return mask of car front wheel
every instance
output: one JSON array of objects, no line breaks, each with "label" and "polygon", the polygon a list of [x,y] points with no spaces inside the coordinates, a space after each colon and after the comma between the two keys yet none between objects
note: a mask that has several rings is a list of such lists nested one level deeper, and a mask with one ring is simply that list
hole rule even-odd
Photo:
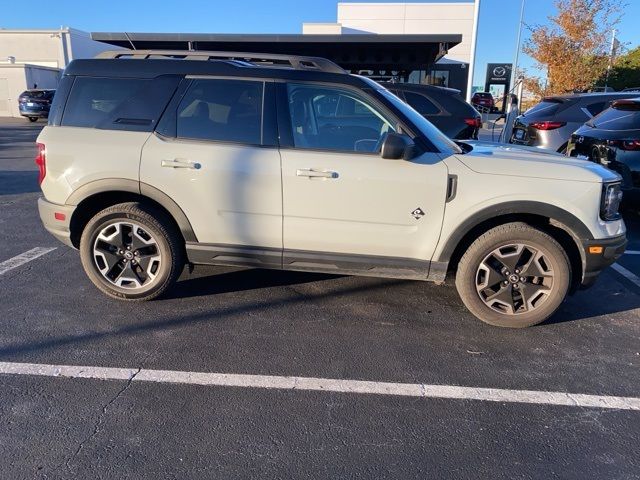
[{"label": "car front wheel", "polygon": [[571,280],[571,271],[569,259],[563,247],[547,233],[523,223],[509,223],[491,229],[474,241],[459,262],[456,277],[456,286],[463,302],[474,315],[484,322],[497,326],[519,328],[535,325],[545,321],[556,311],[567,295]]},{"label": "car front wheel", "polygon": [[166,215],[147,206],[136,202],[116,204],[101,211],[90,220],[83,231],[80,242],[80,256],[85,271],[93,283],[104,293],[115,298],[127,300],[151,300],[163,294],[178,278],[184,266],[184,246],[181,242],[181,236]]}]

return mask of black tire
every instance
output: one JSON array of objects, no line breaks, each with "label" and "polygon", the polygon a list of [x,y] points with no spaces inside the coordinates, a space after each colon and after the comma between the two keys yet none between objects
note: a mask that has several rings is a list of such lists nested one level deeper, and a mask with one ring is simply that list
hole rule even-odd
[{"label": "black tire", "polygon": [[[571,271],[570,262],[566,252],[560,244],[547,233],[523,223],[516,222],[502,225],[489,230],[474,241],[459,262],[456,275],[456,286],[459,294],[466,307],[478,318],[484,322],[495,326],[515,328],[523,328],[544,322],[557,310],[567,295],[571,282]],[[497,301],[490,306],[492,295],[487,295],[483,285],[489,286],[489,275],[481,268],[486,259],[495,260],[492,256],[495,252],[508,252],[511,247],[519,244],[543,255],[543,265],[550,270],[542,273],[551,275],[543,281],[551,284],[547,287],[534,282],[543,282],[542,277],[528,277],[521,283],[513,279],[513,273],[504,268],[501,274],[508,273],[497,285],[496,292],[509,290],[513,306],[507,311],[499,311],[507,308]],[[532,299],[535,303],[527,304],[520,292],[524,291],[522,284],[531,291],[537,290]],[[522,261],[522,255],[514,253],[512,257],[519,257],[518,261]],[[541,294],[543,286],[546,290]],[[484,300],[480,295],[486,295]]]},{"label": "black tire", "polygon": [[32,122],[36,122],[38,119],[38,117],[28,117],[29,121]]},{"label": "black tire", "polygon": [[[130,202],[113,205],[99,212],[88,222],[82,233],[80,241],[80,256],[83,267],[88,276],[97,288],[110,297],[122,300],[144,301],[155,299],[167,291],[179,277],[184,267],[185,261],[184,241],[171,220],[163,213],[143,204],[135,202]],[[94,253],[94,246],[101,231],[118,222],[132,222],[143,229],[143,233],[148,232],[154,242],[154,247],[160,255],[159,265],[154,273],[154,277],[146,284],[133,288],[126,288],[116,285],[108,280],[101,272],[97,259]]]}]

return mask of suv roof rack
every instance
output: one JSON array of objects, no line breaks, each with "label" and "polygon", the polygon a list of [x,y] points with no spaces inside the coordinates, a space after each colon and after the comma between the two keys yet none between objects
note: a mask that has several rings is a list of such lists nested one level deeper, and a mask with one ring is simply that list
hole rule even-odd
[{"label": "suv roof rack", "polygon": [[320,57],[279,54],[270,54],[247,52],[207,51],[163,50],[120,50],[100,52],[95,58],[104,59],[172,59],[195,60],[223,60],[241,62],[246,65],[276,67],[286,67],[298,70],[312,70],[332,73],[347,74],[345,70],[330,60]]}]

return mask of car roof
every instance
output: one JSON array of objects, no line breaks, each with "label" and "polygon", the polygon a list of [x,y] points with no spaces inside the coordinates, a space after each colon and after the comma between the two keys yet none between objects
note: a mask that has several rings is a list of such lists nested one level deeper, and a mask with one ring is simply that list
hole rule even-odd
[{"label": "car roof", "polygon": [[276,65],[259,65],[235,60],[213,59],[207,61],[190,59],[147,58],[143,59],[137,58],[122,59],[105,58],[73,60],[64,71],[64,76],[96,76],[110,78],[134,78],[151,79],[163,75],[214,75],[245,78],[283,79],[305,81],[318,81],[338,83],[353,85],[362,88],[372,88],[365,80],[357,75],[307,69],[299,69]]},{"label": "car roof", "polygon": [[637,97],[633,98],[629,98],[619,99],[613,102],[613,105],[629,104],[631,103],[636,104],[640,104],[640,97]]},{"label": "car roof", "polygon": [[568,94],[554,95],[543,97],[542,101],[549,100],[558,100],[560,101],[587,98],[629,98],[632,92],[592,92],[588,93],[576,93]]}]

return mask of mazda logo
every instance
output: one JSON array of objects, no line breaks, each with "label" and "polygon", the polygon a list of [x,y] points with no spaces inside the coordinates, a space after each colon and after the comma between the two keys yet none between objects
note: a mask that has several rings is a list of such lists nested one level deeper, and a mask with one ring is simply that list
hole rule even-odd
[{"label": "mazda logo", "polygon": [[506,69],[504,67],[500,66],[499,67],[495,67],[493,70],[493,75],[497,77],[501,77],[505,76],[506,73]]}]

